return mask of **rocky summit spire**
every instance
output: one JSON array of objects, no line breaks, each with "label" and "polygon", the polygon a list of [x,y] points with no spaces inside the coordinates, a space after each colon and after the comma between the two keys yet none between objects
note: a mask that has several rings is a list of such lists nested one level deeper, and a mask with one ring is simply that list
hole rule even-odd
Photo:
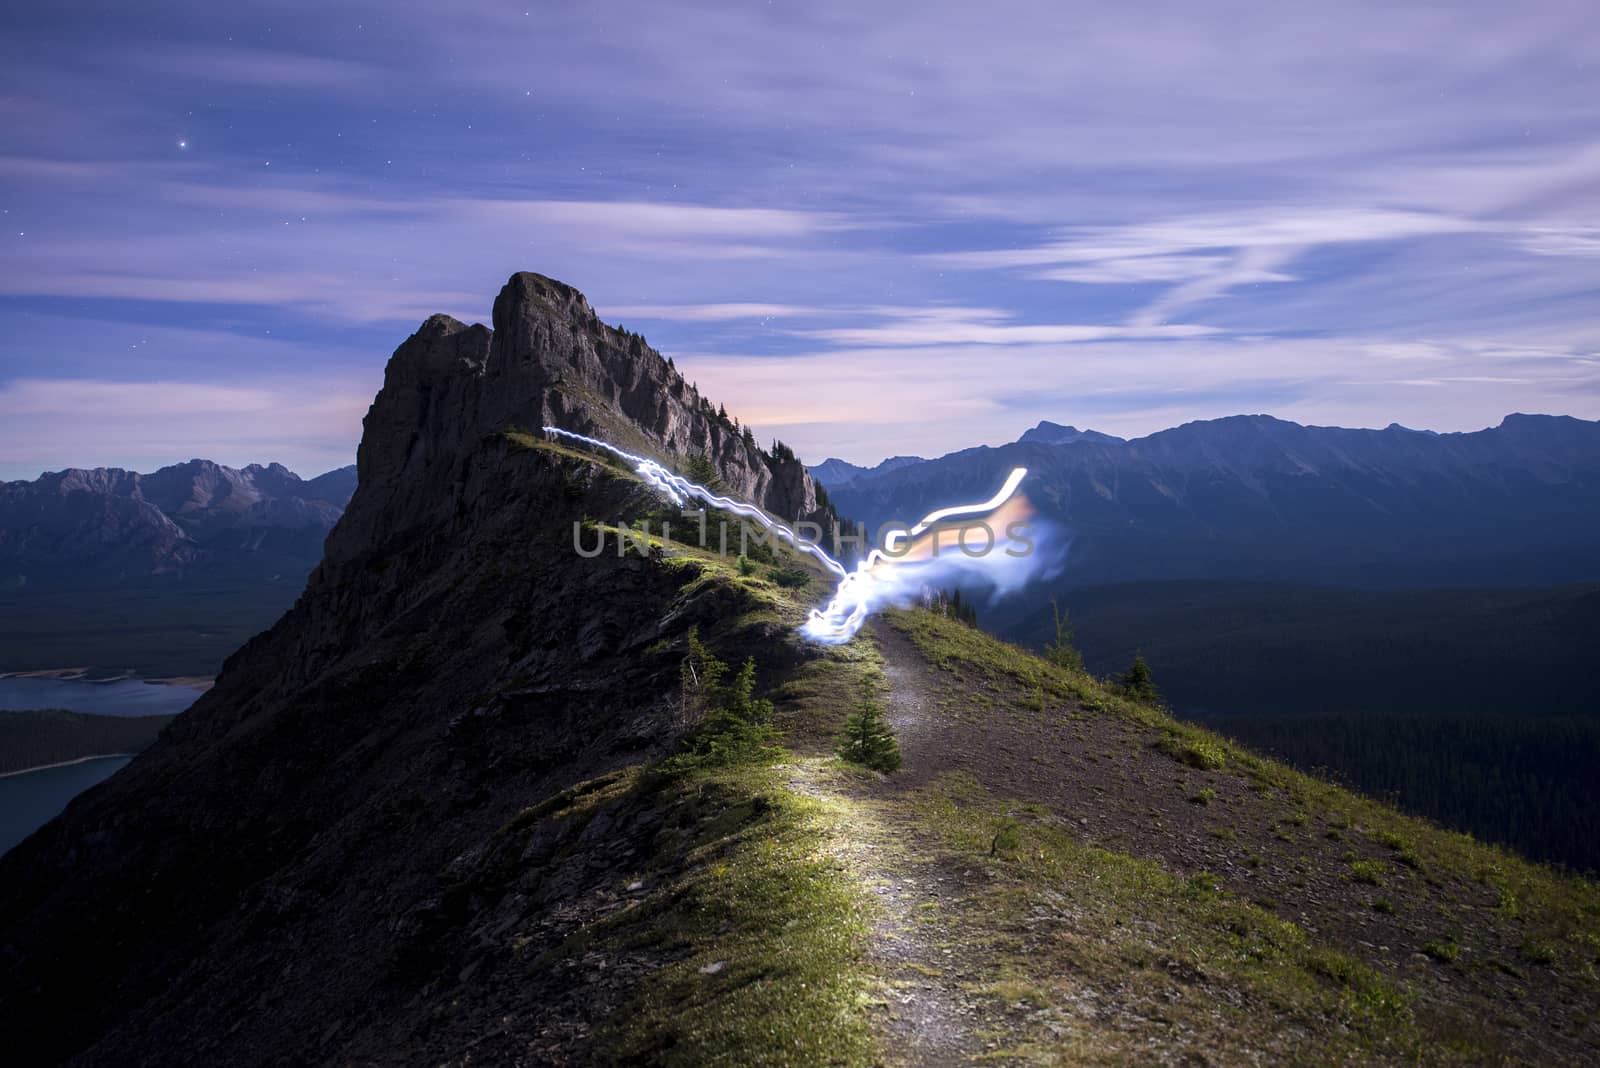
[{"label": "rocky summit spire", "polygon": [[741,433],[641,336],[602,323],[581,291],[532,271],[512,275],[494,303],[493,330],[437,315],[429,319],[393,354],[383,386],[367,417],[359,459],[362,493],[390,499],[404,488],[450,481],[452,467],[482,439],[511,429],[556,425],[600,438],[679,467],[691,456],[705,456],[715,465],[729,491],[788,520],[822,517],[811,477],[795,458],[770,456]]}]

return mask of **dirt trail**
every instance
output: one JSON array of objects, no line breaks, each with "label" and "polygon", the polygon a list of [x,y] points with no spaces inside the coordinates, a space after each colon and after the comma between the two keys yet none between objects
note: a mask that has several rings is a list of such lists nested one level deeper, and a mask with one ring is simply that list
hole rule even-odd
[{"label": "dirt trail", "polygon": [[926,678],[926,666],[906,639],[889,627],[875,629],[890,685],[886,709],[905,758],[905,769],[890,781],[848,780],[825,775],[818,760],[792,765],[790,785],[801,793],[846,805],[852,814],[849,840],[841,843],[842,855],[878,903],[868,958],[884,981],[880,1022],[883,1048],[893,1063],[917,1067],[1008,1062],[995,1054],[1002,1045],[999,1022],[986,1016],[975,992],[988,977],[972,946],[959,929],[962,914],[987,887],[988,874],[977,867],[953,863],[924,830],[903,797],[903,787],[925,779],[933,769],[938,733],[933,718],[934,699]]}]

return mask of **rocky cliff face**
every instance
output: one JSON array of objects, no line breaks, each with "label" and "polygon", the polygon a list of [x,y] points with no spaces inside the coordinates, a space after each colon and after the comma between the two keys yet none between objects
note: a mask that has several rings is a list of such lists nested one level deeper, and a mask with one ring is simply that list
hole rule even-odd
[{"label": "rocky cliff face", "polygon": [[[434,315],[397,352],[388,369],[384,389],[368,416],[358,466],[362,493],[386,501],[386,515],[406,514],[436,497],[440,479],[448,479],[448,467],[480,437],[517,427],[535,431],[544,424],[561,426],[682,467],[686,458],[700,454],[712,461],[732,493],[789,520],[822,518],[811,477],[796,459],[770,456],[718,412],[670,363],[640,337],[601,323],[580,291],[542,275],[520,272],[508,282],[493,305],[494,330]],[[353,525],[340,538],[356,535]]]},{"label": "rocky cliff face", "polygon": [[199,1063],[394,1062],[396,1049],[433,1063],[520,1013],[558,1046],[615,1007],[615,997],[531,964],[616,895],[617,870],[647,845],[665,815],[652,809],[574,838],[540,834],[520,858],[495,833],[521,810],[583,780],[670,748],[676,735],[682,638],[692,625],[709,635],[746,610],[736,591],[636,555],[580,560],[572,551],[572,522],[585,516],[620,517],[661,503],[628,474],[506,429],[556,423],[671,460],[703,452],[732,489],[785,516],[820,517],[811,480],[797,460],[773,461],[724,420],[652,348],[599,322],[576,290],[538,275],[518,274],[500,294],[492,331],[434,316],[396,351],[365,424],[356,492],[296,607],[229,660],[215,687],[140,757],[0,861],[0,1021],[22,1063],[156,1064],[178,1049]]}]

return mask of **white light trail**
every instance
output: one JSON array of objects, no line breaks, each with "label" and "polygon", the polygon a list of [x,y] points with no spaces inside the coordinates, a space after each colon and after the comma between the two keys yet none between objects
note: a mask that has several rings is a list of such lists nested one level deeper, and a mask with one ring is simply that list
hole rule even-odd
[{"label": "white light trail", "polygon": [[[974,577],[1003,593],[1019,587],[1038,575],[1047,564],[1047,554],[1037,553],[1032,540],[1014,533],[1019,524],[1025,531],[1032,513],[1025,497],[1017,493],[1027,469],[1014,468],[996,493],[987,501],[938,509],[907,530],[895,530],[886,535],[884,549],[873,549],[852,571],[810,541],[754,505],[722,495],[686,479],[653,460],[629,453],[607,442],[548,425],[542,430],[610,452],[629,463],[644,482],[681,506],[691,499],[741,516],[778,535],[819,562],[840,580],[833,596],[825,606],[811,611],[799,633],[821,644],[843,644],[851,639],[874,611],[891,604],[907,605],[928,587]],[[990,519],[1004,519],[1004,532],[1027,547],[1022,551],[1000,550]],[[973,553],[965,544],[968,528],[983,530],[988,538],[983,552]],[[969,517],[966,524],[946,522],[959,517]]]},{"label": "white light trail", "polygon": [[649,485],[680,506],[693,499],[754,521],[765,530],[775,531],[798,549],[816,559],[841,579],[847,575],[847,569],[813,542],[804,539],[790,527],[774,519],[756,506],[716,493],[673,472],[654,460],[629,453],[607,442],[553,426],[545,426],[544,432],[569,438],[608,451],[630,463],[637,474]]}]

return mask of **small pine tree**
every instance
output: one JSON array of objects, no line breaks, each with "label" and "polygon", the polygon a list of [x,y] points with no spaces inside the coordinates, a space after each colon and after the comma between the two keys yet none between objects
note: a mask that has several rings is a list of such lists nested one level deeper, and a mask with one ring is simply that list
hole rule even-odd
[{"label": "small pine tree", "polygon": [[756,444],[753,433],[749,425],[744,425],[742,432],[742,439],[747,446],[754,448]]},{"label": "small pine tree", "polygon": [[963,599],[961,592],[959,588],[947,595],[944,600],[945,615],[949,618],[972,627],[977,627],[977,614],[975,605]]},{"label": "small pine tree", "polygon": [[771,701],[754,698],[755,661],[748,657],[738,673],[726,683],[727,665],[718,659],[701,643],[695,630],[690,630],[688,654],[680,670],[686,711],[701,710],[702,717],[698,727],[686,741],[686,750],[701,761],[714,765],[723,765],[761,759],[773,753],[770,744],[776,735],[770,724],[773,708]]},{"label": "small pine tree", "polygon": [[696,453],[689,456],[685,463],[684,475],[691,481],[712,489],[719,488],[721,482],[720,473],[710,458],[703,453]]},{"label": "small pine tree", "polygon": [[737,559],[737,566],[740,575],[747,577],[753,574],[755,570],[755,565],[745,554],[740,554]]},{"label": "small pine tree", "polygon": [[898,770],[902,763],[902,757],[896,740],[881,704],[868,694],[862,700],[857,710],[848,715],[838,753],[844,760],[886,773]]},{"label": "small pine tree", "polygon": [[1068,612],[1060,609],[1054,600],[1052,600],[1055,636],[1046,646],[1046,659],[1060,667],[1075,671],[1085,670],[1081,653],[1072,643],[1074,633],[1069,622]]},{"label": "small pine tree", "polygon": [[727,665],[714,657],[698,637],[698,628],[691,628],[687,637],[688,652],[681,667],[681,680],[686,700],[692,694],[715,694],[718,690]]},{"label": "small pine tree", "polygon": [[1151,704],[1159,704],[1161,700],[1160,693],[1154,682],[1152,673],[1141,652],[1137,652],[1135,658],[1127,671],[1117,678],[1117,687],[1124,694],[1136,700]]}]

